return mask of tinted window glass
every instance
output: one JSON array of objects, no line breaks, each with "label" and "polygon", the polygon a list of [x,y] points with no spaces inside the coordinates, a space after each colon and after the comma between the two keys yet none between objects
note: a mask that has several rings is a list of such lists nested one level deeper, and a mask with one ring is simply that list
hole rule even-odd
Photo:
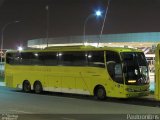
[{"label": "tinted window glass", "polygon": [[19,64],[20,62],[20,58],[21,60],[20,55],[20,53],[7,53],[6,58],[6,63],[11,64]]},{"label": "tinted window glass", "polygon": [[6,62],[10,64],[14,64],[19,65],[17,64],[24,65],[48,65],[46,66],[51,65],[57,65],[57,55],[54,51],[54,53],[50,52],[39,52],[41,53],[35,52],[25,52],[21,53],[8,53],[6,57]]},{"label": "tinted window glass", "polygon": [[104,52],[102,51],[94,51],[92,52],[88,52],[88,58],[89,66],[103,67],[105,67],[104,62]]},{"label": "tinted window glass", "polygon": [[35,53],[31,53],[30,56],[31,64],[34,65],[43,65],[44,63],[44,62],[41,58],[40,60],[41,54],[42,53],[33,52]]},{"label": "tinted window glass", "polygon": [[106,62],[113,61],[117,63],[120,63],[120,58],[118,53],[116,52],[110,51],[106,51]]},{"label": "tinted window glass", "polygon": [[15,53],[7,53],[6,56],[6,63],[10,64],[14,64],[14,59]]},{"label": "tinted window glass", "polygon": [[[144,84],[148,84],[148,67],[147,62],[145,56],[143,52],[123,52],[121,53],[124,65],[123,66],[123,70],[125,73],[126,84],[137,84],[139,85]],[[136,82],[134,83],[130,83],[129,80],[136,80]]]},{"label": "tinted window glass", "polygon": [[22,53],[16,52],[18,53],[13,53],[12,60],[13,60],[13,64],[19,65],[17,64],[26,65],[32,65],[36,64],[34,65],[38,64],[37,54],[36,53],[28,52]]},{"label": "tinted window glass", "polygon": [[61,65],[72,66],[83,66],[87,65],[87,56],[86,52],[62,52],[64,53],[59,53],[59,59],[61,62],[60,63]]},{"label": "tinted window glass", "polygon": [[39,53],[39,57],[38,58],[40,62],[41,60],[43,64],[48,66],[52,66],[57,65],[58,61],[57,62],[57,57],[58,57],[56,52],[41,52],[43,53]]},{"label": "tinted window glass", "polygon": [[35,57],[34,53],[30,52],[23,52],[25,53],[21,53],[20,64],[25,65],[31,65],[33,61],[34,62],[36,59],[36,55]]}]

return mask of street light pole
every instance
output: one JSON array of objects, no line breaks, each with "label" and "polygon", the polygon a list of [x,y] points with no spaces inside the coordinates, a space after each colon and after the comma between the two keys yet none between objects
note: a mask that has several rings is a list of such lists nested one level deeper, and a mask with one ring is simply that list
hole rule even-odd
[{"label": "street light pole", "polygon": [[90,14],[85,20],[84,25],[83,29],[84,27],[83,32],[84,41],[83,44],[88,41],[86,41],[85,31],[87,22],[89,18],[93,16],[93,14]]},{"label": "street light pole", "polygon": [[98,11],[95,12],[95,14],[90,14],[85,20],[83,28],[83,44],[84,46],[86,41],[87,43],[85,34],[86,30],[86,25],[89,19],[90,18],[94,16],[98,16],[97,17],[101,16],[102,12],[98,10]]},{"label": "street light pole", "polygon": [[[2,65],[2,60],[3,50],[4,36],[3,34],[5,29],[6,29],[7,26],[11,24],[21,22],[19,21],[14,21],[7,23],[2,27],[1,32],[1,67]],[[1,76],[2,74],[2,69],[1,71]]]},{"label": "street light pole", "polygon": [[46,20],[47,22],[46,35],[46,42],[48,48],[48,42],[49,30],[49,5],[46,6],[47,16]]},{"label": "street light pole", "polygon": [[111,0],[108,0],[108,4],[107,5],[105,14],[103,22],[102,27],[100,34],[100,39],[99,37],[97,46],[98,47],[103,33],[104,25],[106,21],[106,16],[107,18],[108,11],[110,4]]}]

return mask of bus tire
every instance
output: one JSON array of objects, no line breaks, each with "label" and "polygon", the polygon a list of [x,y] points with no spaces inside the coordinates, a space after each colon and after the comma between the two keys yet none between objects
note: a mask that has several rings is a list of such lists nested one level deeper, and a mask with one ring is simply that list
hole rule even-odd
[{"label": "bus tire", "polygon": [[34,92],[38,94],[40,94],[43,90],[43,89],[42,85],[40,81],[36,81],[34,84]]},{"label": "bus tire", "polygon": [[96,99],[101,100],[105,100],[106,98],[106,92],[104,87],[103,86],[99,86],[96,88],[95,89],[94,95]]},{"label": "bus tire", "polygon": [[31,85],[29,81],[27,80],[26,79],[23,83],[23,91],[27,93],[31,91]]}]

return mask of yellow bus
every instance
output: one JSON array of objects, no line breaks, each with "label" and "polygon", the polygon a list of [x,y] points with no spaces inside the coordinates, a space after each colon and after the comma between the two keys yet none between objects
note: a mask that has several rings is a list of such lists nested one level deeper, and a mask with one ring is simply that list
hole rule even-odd
[{"label": "yellow bus", "polygon": [[70,46],[66,47],[49,47],[45,49],[41,50],[34,50],[12,51],[6,51],[5,76],[6,87],[16,88],[20,88],[25,92],[29,92],[33,90],[37,93],[44,91],[48,91],[68,93],[81,94],[92,95],[99,99],[104,99],[107,97],[114,97],[121,98],[136,97],[145,96],[149,94],[149,86],[148,65],[143,52],[138,50],[127,48],[118,48],[104,47],[98,48],[90,46]]},{"label": "yellow bus", "polygon": [[158,44],[156,48],[155,55],[156,56],[155,59],[155,98],[156,100],[160,100],[160,44]]}]

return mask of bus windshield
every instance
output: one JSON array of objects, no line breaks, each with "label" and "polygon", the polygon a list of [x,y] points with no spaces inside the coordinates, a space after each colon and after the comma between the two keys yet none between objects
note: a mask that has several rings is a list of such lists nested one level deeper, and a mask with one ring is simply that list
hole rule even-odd
[{"label": "bus windshield", "polygon": [[135,84],[137,85],[148,84],[149,82],[148,67],[146,59],[144,53],[140,52],[125,52],[121,53],[123,65],[123,70],[125,78],[125,84]]}]

